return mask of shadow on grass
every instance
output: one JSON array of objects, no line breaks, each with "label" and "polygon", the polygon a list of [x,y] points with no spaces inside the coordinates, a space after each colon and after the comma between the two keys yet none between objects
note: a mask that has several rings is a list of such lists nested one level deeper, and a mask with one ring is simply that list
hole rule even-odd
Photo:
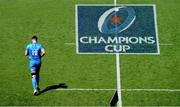
[{"label": "shadow on grass", "polygon": [[69,87],[64,83],[60,83],[57,85],[52,85],[48,86],[44,89],[41,91],[40,91],[38,95],[42,94],[51,90],[61,89],[65,89]]}]

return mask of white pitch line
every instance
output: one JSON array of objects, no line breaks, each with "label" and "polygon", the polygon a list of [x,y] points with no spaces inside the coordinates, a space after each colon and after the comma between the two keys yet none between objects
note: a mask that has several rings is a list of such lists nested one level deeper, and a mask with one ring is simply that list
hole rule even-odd
[{"label": "white pitch line", "polygon": [[150,91],[153,92],[151,91],[158,92],[180,92],[180,89],[121,89],[124,91]]},{"label": "white pitch line", "polygon": [[[180,92],[180,89],[120,89],[123,91],[141,91],[154,92]],[[74,88],[70,89],[57,89],[55,90],[66,91],[114,91],[117,89],[89,89],[77,88]]]},{"label": "white pitch line", "polygon": [[77,45],[74,43],[64,43],[64,45]]},{"label": "white pitch line", "polygon": [[[158,45],[167,46],[172,46],[174,44],[168,43],[162,43]],[[64,45],[76,45],[76,43],[64,43]]]},{"label": "white pitch line", "polygon": [[56,90],[69,91],[113,91],[117,89],[85,89],[81,88],[83,89],[79,88],[73,88],[71,89],[56,89]]},{"label": "white pitch line", "polygon": [[168,46],[172,46],[174,44],[165,44],[161,43],[163,44],[158,44],[161,45]]}]

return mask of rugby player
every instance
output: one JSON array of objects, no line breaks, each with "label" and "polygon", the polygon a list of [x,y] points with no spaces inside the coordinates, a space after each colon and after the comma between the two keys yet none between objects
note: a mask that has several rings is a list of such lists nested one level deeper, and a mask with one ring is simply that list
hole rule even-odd
[{"label": "rugby player", "polygon": [[45,54],[45,50],[41,44],[37,42],[39,41],[36,40],[38,40],[37,36],[32,36],[31,41],[32,39],[32,43],[28,44],[25,51],[25,56],[28,56],[29,58],[29,63],[30,71],[32,78],[33,94],[34,96],[38,95],[38,94],[40,91],[39,82],[40,76],[39,72],[40,72],[41,63],[41,59]]}]

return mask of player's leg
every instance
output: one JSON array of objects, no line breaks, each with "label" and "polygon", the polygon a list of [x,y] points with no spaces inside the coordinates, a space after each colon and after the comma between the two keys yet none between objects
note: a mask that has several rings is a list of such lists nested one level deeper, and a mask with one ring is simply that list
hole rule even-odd
[{"label": "player's leg", "polygon": [[37,89],[36,91],[37,86],[36,73],[36,65],[34,61],[31,61],[30,64],[30,68],[32,79],[32,84],[34,92],[34,96],[35,95],[37,94]]},{"label": "player's leg", "polygon": [[37,85],[36,89],[39,91],[40,91],[39,83],[40,77],[39,72],[37,72],[36,79]]},{"label": "player's leg", "polygon": [[37,86],[36,88],[39,92],[40,90],[39,84],[40,78],[40,72],[41,62],[37,62],[37,67],[36,76]]},{"label": "player's leg", "polygon": [[31,73],[32,77],[32,84],[34,92],[34,93],[32,94],[37,95],[37,88],[36,90],[37,86],[36,75],[36,73]]}]

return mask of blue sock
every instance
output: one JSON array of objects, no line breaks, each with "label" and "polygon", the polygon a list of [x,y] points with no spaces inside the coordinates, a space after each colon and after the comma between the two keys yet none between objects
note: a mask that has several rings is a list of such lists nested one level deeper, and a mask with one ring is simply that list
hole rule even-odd
[{"label": "blue sock", "polygon": [[39,87],[39,81],[40,77],[39,74],[37,74],[36,79],[37,83],[37,87]]},{"label": "blue sock", "polygon": [[37,85],[36,77],[32,77],[32,85],[35,92]]}]

